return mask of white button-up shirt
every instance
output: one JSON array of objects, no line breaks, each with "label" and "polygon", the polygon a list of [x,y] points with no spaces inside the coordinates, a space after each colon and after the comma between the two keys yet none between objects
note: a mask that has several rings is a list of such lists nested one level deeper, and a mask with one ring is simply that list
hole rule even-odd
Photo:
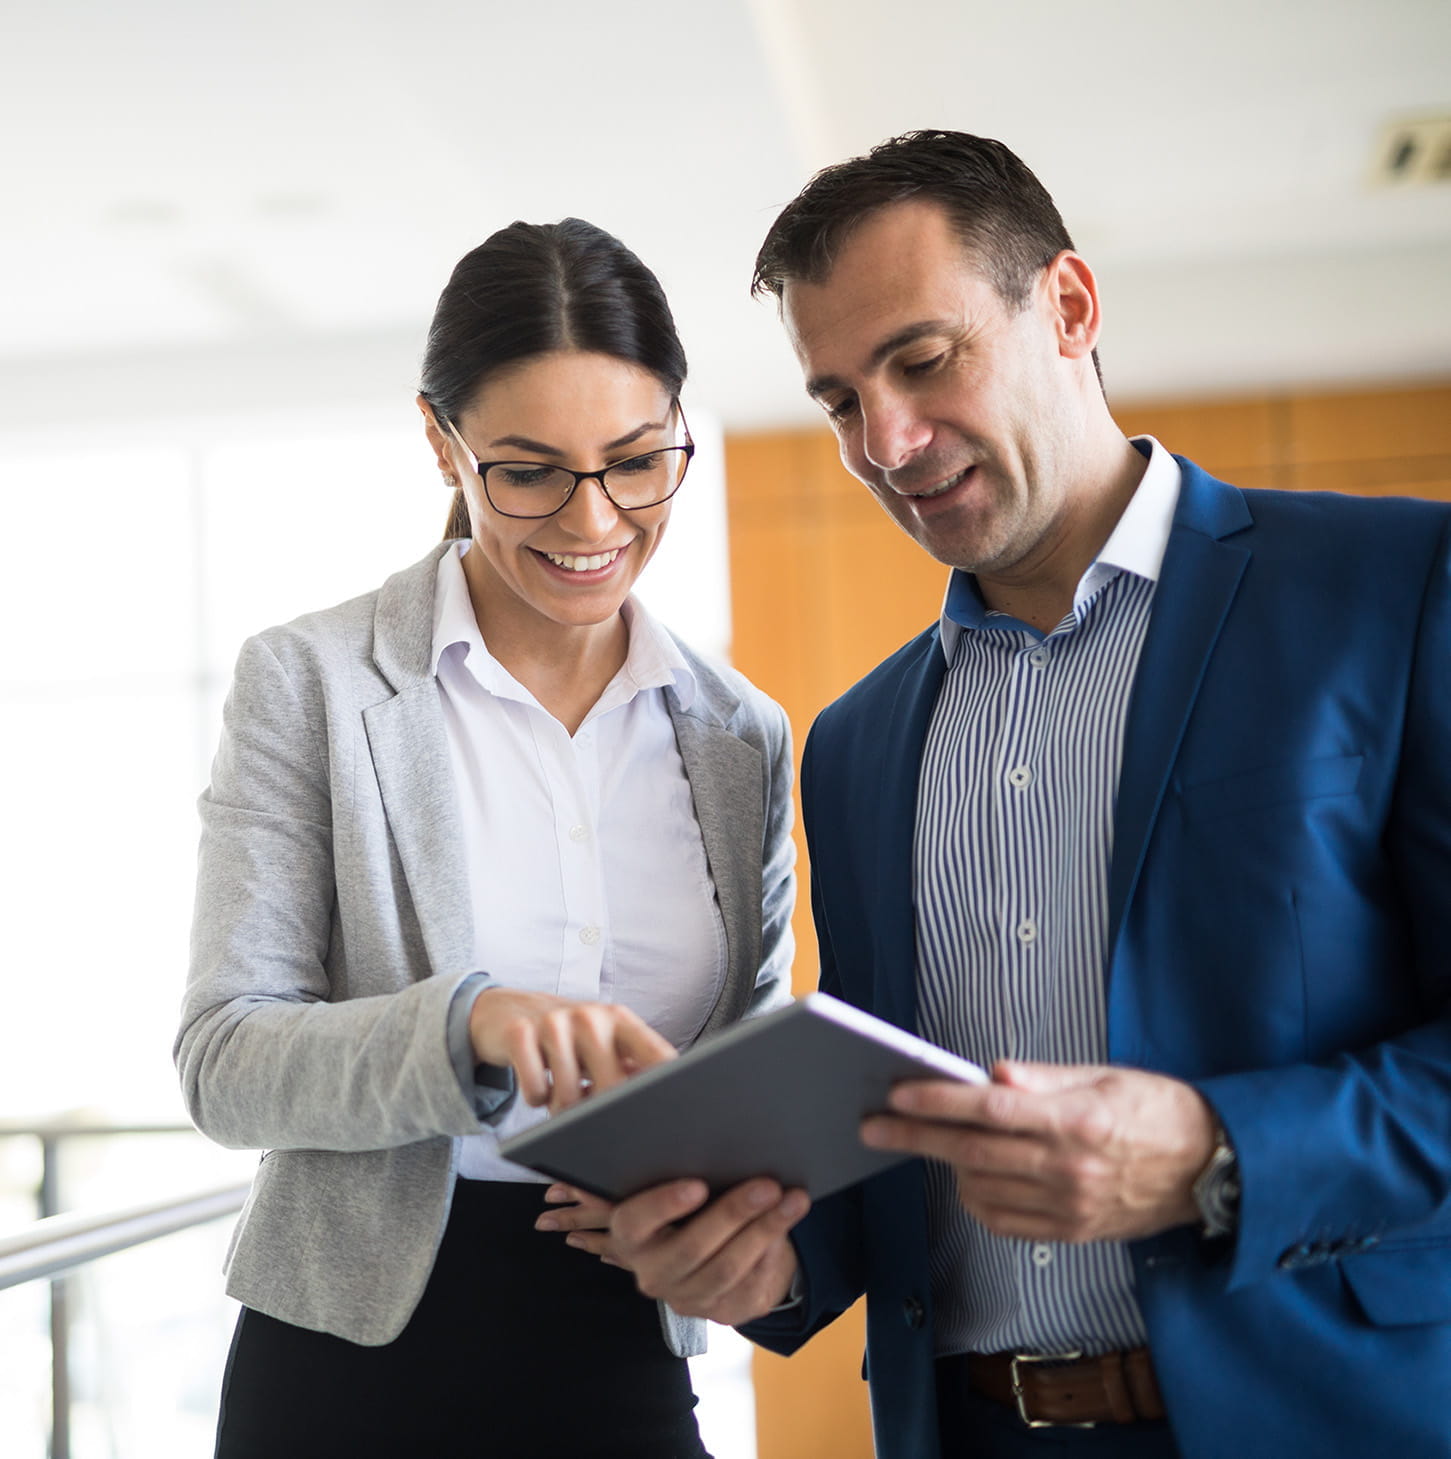
[{"label": "white button-up shirt", "polygon": [[[462,566],[466,543],[440,560],[435,594],[433,660],[460,807],[472,905],[476,966],[507,986],[627,1005],[678,1048],[697,1036],[720,995],[726,975],[726,935],[664,693],[671,686],[685,708],[695,693],[695,678],[673,641],[634,598],[622,608],[629,631],[628,657],[573,736],[490,653],[479,630]],[[498,1157],[497,1142],[545,1117],[518,1099],[494,1127],[465,1141],[459,1173],[472,1179],[539,1180],[539,1176]]]}]

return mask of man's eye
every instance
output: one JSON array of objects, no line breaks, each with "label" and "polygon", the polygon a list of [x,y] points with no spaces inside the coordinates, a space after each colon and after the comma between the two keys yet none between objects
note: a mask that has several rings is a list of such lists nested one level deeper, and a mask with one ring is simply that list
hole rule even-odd
[{"label": "man's eye", "polygon": [[930,373],[938,367],[946,358],[945,353],[941,352],[927,359],[908,363],[903,365],[903,373],[909,376],[916,376]]},{"label": "man's eye", "polygon": [[856,405],[855,397],[846,397],[838,401],[832,402],[823,402],[823,407],[829,419],[834,422],[842,421],[847,418],[855,411]]}]

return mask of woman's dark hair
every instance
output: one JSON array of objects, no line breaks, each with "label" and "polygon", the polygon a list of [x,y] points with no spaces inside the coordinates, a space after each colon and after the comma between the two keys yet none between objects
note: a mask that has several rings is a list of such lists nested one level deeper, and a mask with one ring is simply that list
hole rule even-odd
[{"label": "woman's dark hair", "polygon": [[889,204],[921,198],[942,206],[964,244],[1009,307],[1023,308],[1039,273],[1058,253],[1074,247],[1055,203],[1031,170],[1001,142],[958,132],[922,129],[889,139],[868,153],[819,171],[774,222],[757,257],[751,292],[781,297],[785,284],[794,279],[817,284],[830,274],[837,252],[852,230],[869,215]]},{"label": "woman's dark hair", "polygon": [[[664,292],[654,274],[617,238],[582,219],[570,218],[543,226],[518,221],[498,231],[460,260],[439,298],[427,339],[419,390],[441,425],[454,424],[488,376],[508,366],[556,350],[581,350],[613,356],[651,371],[674,397],[678,395],[687,374],[686,360]],[[455,492],[444,537],[471,535],[462,490]]]}]

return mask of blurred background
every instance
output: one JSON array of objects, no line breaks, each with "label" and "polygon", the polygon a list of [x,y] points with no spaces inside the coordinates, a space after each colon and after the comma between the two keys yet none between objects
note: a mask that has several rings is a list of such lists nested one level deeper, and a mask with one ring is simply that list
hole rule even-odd
[{"label": "blurred background", "polygon": [[[788,706],[800,738],[820,705],[935,614],[942,577],[841,473],[770,307],[748,299],[750,268],[764,229],[814,169],[911,127],[946,126],[1003,138],[1041,175],[1103,285],[1105,380],[1119,419],[1243,484],[1451,495],[1451,9],[1443,0],[1225,0],[1213,7],[1117,0],[987,5],[968,0],[618,0],[613,4],[436,0],[54,0],[42,7],[0,0],[0,775],[4,1009],[0,1021],[0,1235],[21,1231],[42,1209],[104,1210],[247,1179],[254,1156],[217,1151],[186,1132],[169,1053],[186,960],[197,794],[205,783],[233,657],[247,632],[371,588],[437,540],[446,507],[412,405],[424,329],[455,260],[499,225],[579,214],[620,234],[662,277],[693,364],[686,405],[701,449],[643,596],[686,637],[735,661]],[[55,1459],[167,1459],[208,1453],[232,1309],[220,1298],[225,1219],[84,1267],[66,1283],[67,1428]],[[758,1357],[726,1332],[700,1374],[707,1436],[719,1459],[868,1454],[858,1328],[846,1321],[790,1363]],[[52,1288],[34,1281],[0,1292],[0,1454],[19,1459],[51,1452]],[[801,923],[800,986],[813,979],[811,930]],[[119,1124],[144,1134],[65,1134]]]}]

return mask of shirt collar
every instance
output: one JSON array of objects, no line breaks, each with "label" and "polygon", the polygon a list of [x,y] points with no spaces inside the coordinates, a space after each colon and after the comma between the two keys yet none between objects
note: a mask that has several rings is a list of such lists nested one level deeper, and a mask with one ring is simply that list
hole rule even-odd
[{"label": "shirt collar", "polygon": [[[535,700],[488,650],[479,629],[461,560],[471,544],[465,540],[439,559],[434,597],[431,669],[436,677],[444,654],[456,645],[462,646],[458,661],[486,691],[500,698]],[[628,701],[641,691],[672,686],[681,709],[689,709],[697,690],[697,678],[672,637],[638,600],[631,596],[621,607],[629,635],[626,661],[590,713],[588,719]]]},{"label": "shirt collar", "polygon": [[[1119,572],[1128,572],[1156,584],[1167,547],[1181,484],[1181,471],[1175,458],[1151,436],[1132,437],[1132,444],[1147,460],[1144,474],[1104,546],[1081,577],[1074,596],[1074,607],[1077,611]],[[992,625],[992,616],[984,604],[973,575],[954,568],[949,579],[940,620],[940,641],[945,657],[951,664],[961,632]]]}]

